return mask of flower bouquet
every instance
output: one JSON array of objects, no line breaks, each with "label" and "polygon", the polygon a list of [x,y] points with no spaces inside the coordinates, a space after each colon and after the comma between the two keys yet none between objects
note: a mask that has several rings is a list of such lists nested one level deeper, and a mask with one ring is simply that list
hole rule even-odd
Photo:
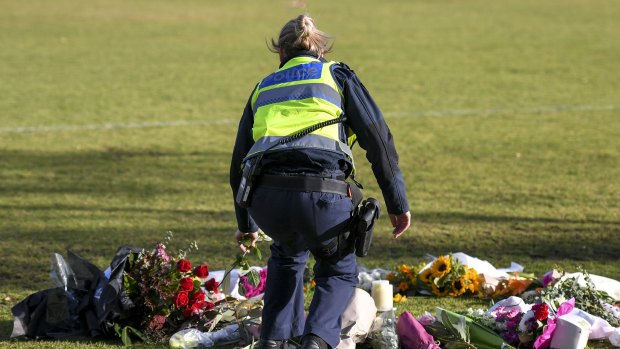
[{"label": "flower bouquet", "polygon": [[[260,303],[239,300],[226,296],[219,291],[219,284],[213,277],[209,277],[209,268],[206,263],[195,266],[186,258],[188,252],[198,249],[194,241],[187,251],[179,250],[178,254],[172,255],[167,252],[165,243],[158,243],[152,251],[143,250],[139,253],[130,255],[127,261],[127,266],[123,275],[123,291],[132,304],[116,319],[114,327],[124,344],[131,344],[132,335],[144,341],[159,342],[165,340],[177,331],[190,328],[208,332],[214,331],[232,323],[239,323],[250,318],[260,317],[262,307]],[[261,280],[263,285],[266,272],[262,276],[250,267],[244,255],[236,258],[231,268],[224,276],[223,281],[233,268],[240,267],[244,277],[242,284],[243,293],[260,292]],[[164,242],[169,243],[173,234],[169,232]]]},{"label": "flower bouquet", "polygon": [[417,280],[417,276],[420,270],[423,268],[424,264],[421,264],[417,266],[413,266],[405,264],[400,265],[396,266],[396,271],[390,273],[385,277],[389,280],[391,284],[395,286],[397,290],[397,294],[402,295],[400,296],[412,295],[415,291]]},{"label": "flower bouquet", "polygon": [[417,284],[418,288],[430,292],[434,295],[440,297],[450,296],[455,297],[467,294],[476,294],[480,291],[481,283],[479,274],[475,269],[466,267],[462,264],[450,254],[437,258],[430,266],[422,270],[418,275],[419,282]]},{"label": "flower bouquet", "polygon": [[[117,327],[127,331],[124,327],[143,339],[140,334],[148,340],[159,341],[183,325],[197,319],[206,311],[215,308],[213,300],[203,291],[202,287],[209,274],[208,264],[202,264],[193,268],[191,262],[185,258],[187,252],[181,251],[175,256],[168,255],[165,243],[158,243],[153,251],[144,250],[138,254],[131,255],[128,260],[128,267],[123,276],[124,291],[134,305],[130,310],[123,313]],[[212,278],[206,286],[217,293],[217,285]],[[197,249],[194,243],[189,250]],[[166,240],[170,241],[171,234]],[[124,342],[129,338],[123,338]]]}]

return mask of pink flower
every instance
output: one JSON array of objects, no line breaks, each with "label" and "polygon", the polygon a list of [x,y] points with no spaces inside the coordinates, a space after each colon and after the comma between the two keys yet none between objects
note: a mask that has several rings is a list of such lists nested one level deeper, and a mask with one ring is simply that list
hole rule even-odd
[{"label": "pink flower", "polygon": [[155,315],[151,321],[148,325],[148,328],[154,331],[158,331],[162,329],[163,329],[164,326],[166,321],[166,316],[162,315]]},{"label": "pink flower", "polygon": [[161,243],[157,243],[154,255],[162,259],[165,263],[169,263],[170,259],[165,250],[165,245]]}]

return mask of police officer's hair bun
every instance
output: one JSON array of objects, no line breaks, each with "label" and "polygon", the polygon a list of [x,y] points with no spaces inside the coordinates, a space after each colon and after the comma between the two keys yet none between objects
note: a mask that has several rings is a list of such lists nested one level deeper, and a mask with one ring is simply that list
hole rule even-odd
[{"label": "police officer's hair bun", "polygon": [[331,43],[332,37],[321,31],[317,28],[312,18],[308,14],[303,14],[287,22],[281,30],[277,42],[272,39],[270,49],[276,53],[282,50],[288,55],[301,50],[310,51],[320,56],[330,52],[332,48]]}]

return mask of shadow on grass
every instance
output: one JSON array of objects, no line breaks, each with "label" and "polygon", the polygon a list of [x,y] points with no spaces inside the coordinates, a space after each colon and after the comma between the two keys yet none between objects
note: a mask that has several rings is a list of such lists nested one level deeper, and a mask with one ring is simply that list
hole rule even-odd
[{"label": "shadow on grass", "polygon": [[13,321],[11,320],[0,320],[0,341],[8,341],[12,332],[13,326]]},{"label": "shadow on grass", "polygon": [[97,211],[110,213],[121,212],[129,212],[149,214],[178,214],[190,216],[200,216],[207,220],[223,220],[228,219],[235,214],[230,210],[219,211],[195,209],[165,209],[141,207],[128,207],[124,206],[118,207],[111,207],[90,205],[86,206],[82,205],[53,204],[47,205],[14,205],[0,204],[0,209],[13,210],[40,211],[50,211],[57,210],[93,212]]},{"label": "shadow on grass", "polygon": [[612,225],[616,225],[620,226],[620,221],[610,221],[594,219],[575,219],[544,217],[521,217],[511,216],[474,214],[459,212],[426,212],[418,213],[416,212],[414,219],[417,221],[432,223],[440,222],[443,223],[462,223],[485,222],[520,223],[547,223],[570,224],[591,224]]},{"label": "shadow on grass", "polygon": [[412,230],[397,241],[383,235],[373,241],[373,248],[382,252],[382,258],[386,260],[399,260],[410,256],[439,255],[451,252],[464,252],[473,256],[494,261],[505,261],[526,259],[535,260],[572,260],[578,262],[594,262],[615,265],[618,259],[617,248],[620,244],[620,222],[594,219],[565,219],[550,217],[526,217],[500,216],[460,213],[414,212]]},{"label": "shadow on grass", "polygon": [[177,152],[150,150],[126,150],[109,148],[101,151],[45,152],[13,151],[0,151],[0,163],[2,182],[0,186],[0,194],[10,195],[31,194],[85,194],[107,196],[116,194],[125,197],[152,197],[158,195],[194,192],[200,189],[204,190],[204,184],[220,183],[228,188],[228,176],[230,153],[214,151],[204,152]]}]

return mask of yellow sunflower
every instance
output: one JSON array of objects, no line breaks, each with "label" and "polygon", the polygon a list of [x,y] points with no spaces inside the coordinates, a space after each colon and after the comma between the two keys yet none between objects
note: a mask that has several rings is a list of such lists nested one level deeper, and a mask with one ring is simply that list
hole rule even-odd
[{"label": "yellow sunflower", "polygon": [[463,277],[456,279],[451,282],[451,289],[448,295],[454,297],[460,296],[461,295],[466,292],[466,281],[464,277]]},{"label": "yellow sunflower", "polygon": [[431,284],[432,292],[435,296],[442,297],[446,296],[450,292],[450,288],[446,286],[439,288],[434,282],[432,283]]},{"label": "yellow sunflower", "polygon": [[420,277],[421,281],[427,284],[433,283],[432,282],[431,278],[433,273],[432,268],[427,268],[420,273]]},{"label": "yellow sunflower", "polygon": [[480,276],[475,269],[471,268],[468,268],[466,275],[467,279],[469,279],[468,288],[469,292],[475,293],[479,291],[480,290],[481,280]]},{"label": "yellow sunflower", "polygon": [[451,268],[451,260],[449,256],[441,256],[436,259],[431,268],[433,273],[435,277],[441,277],[445,275],[450,272]]}]

